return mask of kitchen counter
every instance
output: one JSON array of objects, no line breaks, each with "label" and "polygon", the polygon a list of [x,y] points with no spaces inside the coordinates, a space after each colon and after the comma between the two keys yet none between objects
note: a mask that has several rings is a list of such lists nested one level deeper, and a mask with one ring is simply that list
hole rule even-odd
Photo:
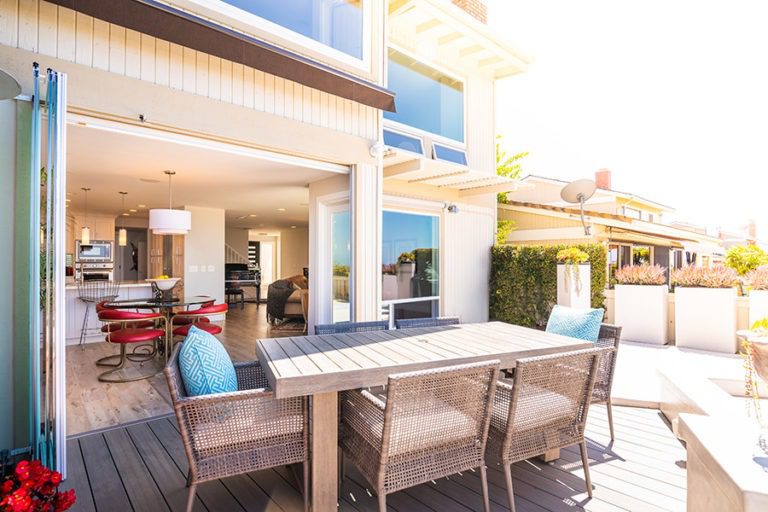
[{"label": "kitchen counter", "polygon": [[[102,325],[95,312],[93,304],[87,304],[79,299],[77,283],[70,283],[65,285],[65,321],[66,341],[67,345],[73,345],[79,343],[81,331],[86,312],[86,306],[89,310],[85,330],[84,343],[104,341],[104,335],[100,330]],[[130,280],[121,282],[117,300],[143,299],[152,296],[151,283],[143,281]]]},{"label": "kitchen counter", "polygon": [[[141,280],[142,281],[132,280],[120,281],[120,288],[139,288],[144,287],[151,288],[151,283]],[[65,290],[77,289],[77,284],[74,282],[65,285]]]}]

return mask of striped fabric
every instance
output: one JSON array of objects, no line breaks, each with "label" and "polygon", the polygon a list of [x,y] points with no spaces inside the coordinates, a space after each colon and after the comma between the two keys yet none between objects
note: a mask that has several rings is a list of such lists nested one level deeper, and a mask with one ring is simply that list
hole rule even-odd
[{"label": "striped fabric", "polygon": [[179,368],[188,396],[195,396],[238,391],[237,380],[234,366],[225,348],[214,336],[196,327],[192,326],[179,351]]}]

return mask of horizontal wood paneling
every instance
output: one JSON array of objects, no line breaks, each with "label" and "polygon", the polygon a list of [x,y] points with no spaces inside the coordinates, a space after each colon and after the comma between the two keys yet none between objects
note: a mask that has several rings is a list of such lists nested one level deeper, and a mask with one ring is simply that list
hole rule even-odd
[{"label": "horizontal wood paneling", "polygon": [[376,109],[305,87],[293,82],[193,50],[175,45],[138,32],[104,22],[42,0],[0,0],[0,44],[15,47],[137,79],[288,118],[305,123],[328,128],[370,139],[376,139],[378,117]]}]

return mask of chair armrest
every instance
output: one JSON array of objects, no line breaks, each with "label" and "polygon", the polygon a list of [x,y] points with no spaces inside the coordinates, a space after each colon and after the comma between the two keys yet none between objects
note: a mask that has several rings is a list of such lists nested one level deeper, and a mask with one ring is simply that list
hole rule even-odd
[{"label": "chair armrest", "polygon": [[493,405],[493,413],[491,416],[491,428],[503,433],[507,431],[507,420],[512,399],[512,394],[513,386],[510,382],[503,380],[497,380],[496,389]]},{"label": "chair armrest", "polygon": [[270,389],[269,382],[263,368],[258,360],[246,362],[236,363],[234,365],[237,377],[238,387],[239,391],[254,389]]},{"label": "chair armrest", "polygon": [[383,429],[385,410],[386,406],[384,402],[366,390],[353,390],[341,392],[342,414],[342,423],[344,427],[344,435],[351,435],[350,429],[358,436],[362,437],[373,446],[380,446],[382,431],[377,432],[379,437],[373,435],[371,425],[379,425]]}]

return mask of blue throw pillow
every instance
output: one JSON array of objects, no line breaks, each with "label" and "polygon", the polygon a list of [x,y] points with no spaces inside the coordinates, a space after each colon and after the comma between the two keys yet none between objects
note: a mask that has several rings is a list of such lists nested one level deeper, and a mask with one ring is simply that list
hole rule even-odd
[{"label": "blue throw pillow", "polygon": [[179,354],[179,368],[184,385],[189,396],[194,396],[237,391],[237,379],[234,366],[224,346],[211,334],[192,326],[187,336],[183,342]]},{"label": "blue throw pillow", "polygon": [[604,314],[604,309],[582,309],[572,308],[556,305],[553,309],[547,322],[546,331],[557,334],[568,336],[593,342],[598,340],[600,328]]}]

